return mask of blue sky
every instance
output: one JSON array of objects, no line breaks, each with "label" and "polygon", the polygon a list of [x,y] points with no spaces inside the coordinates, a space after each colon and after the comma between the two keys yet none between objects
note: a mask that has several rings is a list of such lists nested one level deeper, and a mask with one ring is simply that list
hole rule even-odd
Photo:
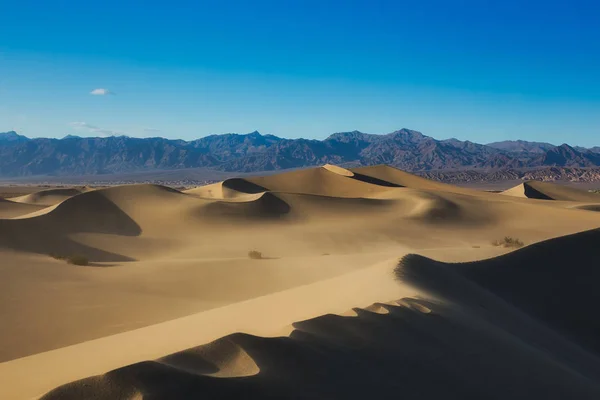
[{"label": "blue sky", "polygon": [[[216,133],[258,131],[285,137],[325,138],[330,133],[355,129],[371,133],[385,133],[405,127],[438,138],[454,137],[482,142],[517,138],[580,145],[600,145],[600,6],[594,1],[432,1],[324,1],[136,1],[24,0],[0,3],[0,131],[15,130],[29,136],[61,137],[69,133],[83,136],[120,134],[190,139]],[[105,89],[115,94],[92,95],[93,89]]]}]

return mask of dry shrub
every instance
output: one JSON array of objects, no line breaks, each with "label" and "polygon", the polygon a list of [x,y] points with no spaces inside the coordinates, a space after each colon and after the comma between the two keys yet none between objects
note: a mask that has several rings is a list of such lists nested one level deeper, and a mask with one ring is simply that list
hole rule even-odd
[{"label": "dry shrub", "polygon": [[523,242],[517,238],[509,237],[511,236],[507,236],[502,240],[496,240],[492,242],[492,245],[497,246],[502,246],[506,248],[512,247],[515,248],[519,248],[524,246]]},{"label": "dry shrub", "polygon": [[261,259],[263,258],[262,253],[258,251],[253,250],[248,252],[248,257],[252,259]]}]

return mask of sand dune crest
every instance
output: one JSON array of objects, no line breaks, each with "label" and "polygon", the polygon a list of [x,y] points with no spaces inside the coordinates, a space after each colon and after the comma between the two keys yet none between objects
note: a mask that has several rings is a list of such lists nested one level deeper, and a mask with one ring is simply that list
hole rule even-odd
[{"label": "sand dune crest", "polygon": [[536,181],[529,181],[518,185],[515,187],[502,192],[500,194],[518,197],[523,197],[535,199],[546,200],[573,201],[580,202],[596,202],[600,203],[600,195],[573,188],[546,182]]},{"label": "sand dune crest", "polygon": [[13,198],[11,200],[16,202],[49,206],[55,205],[69,198],[89,190],[88,188],[84,188],[80,189],[76,188],[62,188],[60,189],[52,189],[44,190],[26,195]]},{"label": "sand dune crest", "polygon": [[242,197],[247,194],[257,194],[266,192],[267,189],[244,179],[238,178],[231,178],[233,179],[228,179],[222,182],[199,187],[185,191],[185,193],[199,196],[204,198],[215,199],[234,199]]},{"label": "sand dune crest", "polygon": [[308,194],[333,197],[368,197],[373,194],[387,190],[390,188],[353,179],[353,172],[334,166],[328,165],[324,167],[310,168],[261,177],[255,177],[247,178],[248,181],[274,192],[281,192],[303,194]]},{"label": "sand dune crest", "polygon": [[367,167],[353,168],[352,171],[357,174],[387,182],[403,187],[424,190],[435,190],[451,192],[473,194],[477,191],[462,188],[455,186],[433,181],[414,175],[393,167],[386,165],[377,165]]},{"label": "sand dune crest", "polygon": [[330,164],[326,164],[321,167],[329,171],[337,174],[343,176],[349,177],[353,177],[354,173],[351,171],[347,169],[341,168],[341,167]]}]

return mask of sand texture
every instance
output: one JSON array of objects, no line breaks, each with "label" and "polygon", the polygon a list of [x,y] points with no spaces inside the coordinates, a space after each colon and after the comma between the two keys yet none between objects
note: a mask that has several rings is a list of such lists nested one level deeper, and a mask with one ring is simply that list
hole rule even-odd
[{"label": "sand texture", "polygon": [[[418,399],[513,398],[600,399],[600,329],[594,311],[600,300],[595,288],[600,256],[600,196],[549,183],[526,182],[503,193],[481,192],[430,181],[387,166],[348,169],[329,165],[260,177],[237,178],[181,192],[164,186],[142,184],[96,189],[53,189],[0,201],[0,399],[64,399],[317,398],[330,399],[399,398]],[[499,245],[507,235],[524,243],[522,248]],[[78,257],[88,265],[68,262]]]}]

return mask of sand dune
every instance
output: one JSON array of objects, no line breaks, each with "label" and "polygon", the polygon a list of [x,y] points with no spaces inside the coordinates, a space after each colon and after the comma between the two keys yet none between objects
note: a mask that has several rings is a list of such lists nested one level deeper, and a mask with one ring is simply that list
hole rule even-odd
[{"label": "sand dune", "polygon": [[62,188],[58,189],[49,189],[36,192],[22,196],[11,198],[11,201],[22,203],[42,205],[45,206],[50,206],[55,205],[69,198],[88,190],[85,188],[81,189],[77,188]]},{"label": "sand dune", "polygon": [[17,217],[31,213],[39,210],[44,208],[44,206],[39,206],[31,204],[24,204],[0,198],[0,219],[5,219]]},{"label": "sand dune", "polygon": [[[351,169],[355,174],[355,178],[373,182],[387,182],[394,185],[423,190],[432,190],[472,194],[477,193],[476,191],[442,183],[426,179],[406,172],[387,165],[377,165]],[[482,195],[482,193],[477,194]]]},{"label": "sand dune", "polygon": [[287,212],[287,205],[278,199],[268,194],[254,197],[245,201],[226,202],[222,201],[209,201],[181,193],[172,189],[155,185],[130,185],[97,190],[76,195],[65,200],[51,209],[32,214],[27,218],[0,220],[0,245],[14,249],[38,253],[83,254],[95,261],[124,261],[137,255],[125,255],[129,252],[117,243],[114,250],[124,250],[120,254],[104,252],[82,244],[73,239],[75,234],[111,235],[117,237],[138,237],[142,236],[166,238],[173,235],[164,229],[169,228],[179,231],[193,230],[199,226],[221,218],[238,219],[243,216],[250,217],[265,218]]},{"label": "sand dune", "polygon": [[584,202],[593,202],[600,203],[600,195],[582,190],[546,182],[534,181],[529,181],[502,192],[501,194],[519,197],[523,197],[535,199]]},{"label": "sand dune", "polygon": [[[88,191],[25,196],[28,202],[0,201],[0,315],[4,324],[0,334],[0,379],[0,398],[31,398],[66,383],[92,375],[100,376],[59,388],[46,398],[191,398],[267,397],[386,398],[402,393],[409,398],[481,398],[492,393],[499,398],[518,398],[532,392],[550,398],[598,396],[593,314],[586,304],[594,303],[592,254],[600,219],[594,195],[550,184],[527,184],[555,202],[526,197],[525,186],[504,194],[486,193],[430,181],[387,166],[348,169],[327,165],[262,177],[236,178],[182,192],[160,185],[127,185]],[[506,236],[517,237],[529,246],[517,251],[491,245]],[[71,265],[48,255],[81,255],[89,260],[88,267]],[[405,258],[399,269],[403,278],[396,282],[392,274],[398,258],[408,253],[419,254]],[[575,274],[561,266],[588,265]],[[249,259],[249,251],[261,252],[260,259]],[[267,339],[256,335],[280,335],[285,337]],[[470,264],[445,264],[472,260]],[[563,289],[568,297],[555,295]]]},{"label": "sand dune", "polygon": [[29,218],[0,220],[0,245],[17,250],[46,254],[54,253],[67,254],[85,254],[95,259],[101,260],[112,255],[81,245],[71,239],[70,235],[74,233],[85,232],[126,236],[138,235],[141,231],[139,226],[122,210],[99,191],[81,194],[67,199],[46,213],[38,214]]},{"label": "sand dune", "polygon": [[274,192],[289,192],[303,194],[309,194],[334,197],[368,197],[373,194],[388,190],[389,187],[370,183],[354,179],[354,174],[349,171],[338,167],[334,168],[328,166],[323,167],[313,168],[300,170],[262,177],[257,177],[247,178],[246,180]]},{"label": "sand dune", "polygon": [[596,289],[596,283],[600,276],[600,271],[597,267],[598,247],[600,240],[600,230],[593,230],[538,243],[499,258],[461,265],[459,269],[460,273],[496,294],[508,302],[539,319],[582,346],[600,356],[600,326],[596,322],[594,312],[600,304],[600,294]]},{"label": "sand dune", "polygon": [[[598,334],[593,312],[600,300],[594,289],[597,268],[593,268],[600,231],[596,230],[537,244],[507,255],[484,261],[462,264],[446,264],[415,255],[406,256],[396,268],[399,295],[403,285],[410,285],[420,292],[417,296],[355,309],[353,316],[327,315],[295,323],[289,336],[268,338],[239,333],[232,334],[205,345],[174,353],[156,360],[134,363],[99,376],[74,382],[49,392],[42,399],[84,398],[89,399],[134,399],[143,397],[181,399],[199,396],[206,398],[397,398],[400,391],[403,398],[509,398],[592,399],[600,397],[600,363],[597,340]],[[569,262],[573,253],[579,254],[581,264],[574,272]],[[581,274],[588,277],[583,284]]]},{"label": "sand dune", "polygon": [[240,197],[244,197],[245,194],[257,194],[266,192],[268,189],[260,186],[241,178],[232,178],[221,182],[192,189],[185,191],[185,193],[196,195],[200,197],[212,199],[212,198],[219,199],[235,199]]}]

